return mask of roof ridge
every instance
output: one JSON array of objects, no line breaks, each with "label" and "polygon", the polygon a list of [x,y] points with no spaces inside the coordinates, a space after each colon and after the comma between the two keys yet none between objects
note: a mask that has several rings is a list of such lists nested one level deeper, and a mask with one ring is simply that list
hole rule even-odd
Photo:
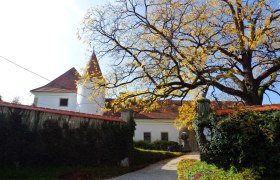
[{"label": "roof ridge", "polygon": [[66,89],[66,92],[72,92],[76,93],[77,89],[76,85],[76,81],[79,79],[80,75],[77,70],[73,67],[67,71],[45,85],[31,90],[30,92],[64,92]]}]

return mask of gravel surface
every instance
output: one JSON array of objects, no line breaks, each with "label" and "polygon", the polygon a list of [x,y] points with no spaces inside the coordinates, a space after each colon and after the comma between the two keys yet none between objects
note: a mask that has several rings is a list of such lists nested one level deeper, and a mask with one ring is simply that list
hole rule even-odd
[{"label": "gravel surface", "polygon": [[112,179],[115,180],[177,180],[177,165],[180,160],[185,159],[199,159],[199,153],[191,153],[176,158],[162,161],[158,162],[140,170],[129,173]]}]

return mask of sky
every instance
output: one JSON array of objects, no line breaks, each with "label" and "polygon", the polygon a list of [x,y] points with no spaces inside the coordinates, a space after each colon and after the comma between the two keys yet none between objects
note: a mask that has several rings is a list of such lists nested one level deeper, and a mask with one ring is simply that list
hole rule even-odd
[{"label": "sky", "polygon": [[[24,104],[32,104],[33,97],[29,90],[45,85],[48,81],[20,68],[13,64],[4,60],[1,56],[34,72],[51,81],[68,70],[74,67],[80,72],[88,61],[92,51],[82,41],[77,39],[77,29],[81,27],[82,20],[88,8],[104,4],[110,0],[17,0],[0,0],[0,90],[0,94],[3,100],[10,102],[16,97],[20,97],[20,102]],[[275,95],[271,94],[271,99],[272,103],[280,103],[280,98]],[[102,60],[100,64],[103,74],[106,67]],[[266,97],[264,104],[270,103]]]},{"label": "sky", "polygon": [[[106,1],[99,0],[9,0],[0,0],[0,56],[20,65],[50,80],[54,79],[74,66],[80,72],[88,61],[91,54],[90,50],[82,41],[77,39],[77,30],[81,25],[83,17],[88,9],[92,6],[100,5]],[[0,57],[0,94],[3,100],[10,102],[16,97],[20,97],[20,102],[24,104],[31,104],[33,101],[33,97],[29,90],[45,85],[48,81],[20,68],[13,64],[8,62]],[[106,68],[101,64],[101,69]]]}]

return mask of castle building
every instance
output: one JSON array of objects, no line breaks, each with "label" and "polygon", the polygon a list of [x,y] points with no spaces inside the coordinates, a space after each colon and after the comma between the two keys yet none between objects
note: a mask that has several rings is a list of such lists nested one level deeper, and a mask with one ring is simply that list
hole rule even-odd
[{"label": "castle building", "polygon": [[[83,113],[92,114],[102,115],[103,113],[102,109],[105,104],[105,94],[99,89],[94,89],[91,82],[97,78],[102,75],[95,53],[93,53],[86,67],[82,77],[74,67],[47,84],[41,87],[31,90],[31,92],[34,96],[34,106],[41,107],[52,108],[56,109],[74,111]],[[92,79],[84,82],[80,78],[89,74],[93,75]],[[93,99],[89,99],[93,93],[97,94]]]},{"label": "castle building", "polygon": [[[34,106],[54,109],[71,111],[89,114],[103,115],[104,113],[102,109],[105,105],[105,101],[110,101],[110,99],[106,99],[103,89],[94,89],[94,88],[91,82],[102,76],[98,61],[94,52],[81,76],[76,69],[72,68],[44,86],[31,90],[31,92],[34,96]],[[178,115],[178,108],[180,105],[180,101],[170,101],[171,105],[167,108],[161,108],[151,112],[135,112],[134,117],[136,125],[134,140],[143,140],[151,142],[158,140],[165,140],[169,141],[182,142],[179,137],[181,132],[174,127],[174,121]],[[195,140],[193,132],[188,132],[190,137],[188,142],[184,142],[184,144],[188,143],[189,151],[198,151],[197,144]],[[90,74],[92,78],[86,81],[83,81],[83,75],[85,77]],[[112,114],[106,112],[105,115],[109,115],[112,116]],[[96,94],[92,97],[90,96]],[[119,115],[113,114],[115,116]]]}]

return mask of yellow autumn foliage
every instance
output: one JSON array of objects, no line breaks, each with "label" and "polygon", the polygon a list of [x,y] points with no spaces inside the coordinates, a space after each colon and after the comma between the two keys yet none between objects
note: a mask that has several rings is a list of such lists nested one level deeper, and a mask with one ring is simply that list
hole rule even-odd
[{"label": "yellow autumn foliage", "polygon": [[179,118],[175,119],[174,124],[177,129],[182,129],[180,128],[185,127],[189,130],[192,130],[193,128],[192,123],[196,115],[196,101],[192,101],[192,102],[181,104],[183,105],[179,107],[178,111],[179,111],[178,117]]}]

